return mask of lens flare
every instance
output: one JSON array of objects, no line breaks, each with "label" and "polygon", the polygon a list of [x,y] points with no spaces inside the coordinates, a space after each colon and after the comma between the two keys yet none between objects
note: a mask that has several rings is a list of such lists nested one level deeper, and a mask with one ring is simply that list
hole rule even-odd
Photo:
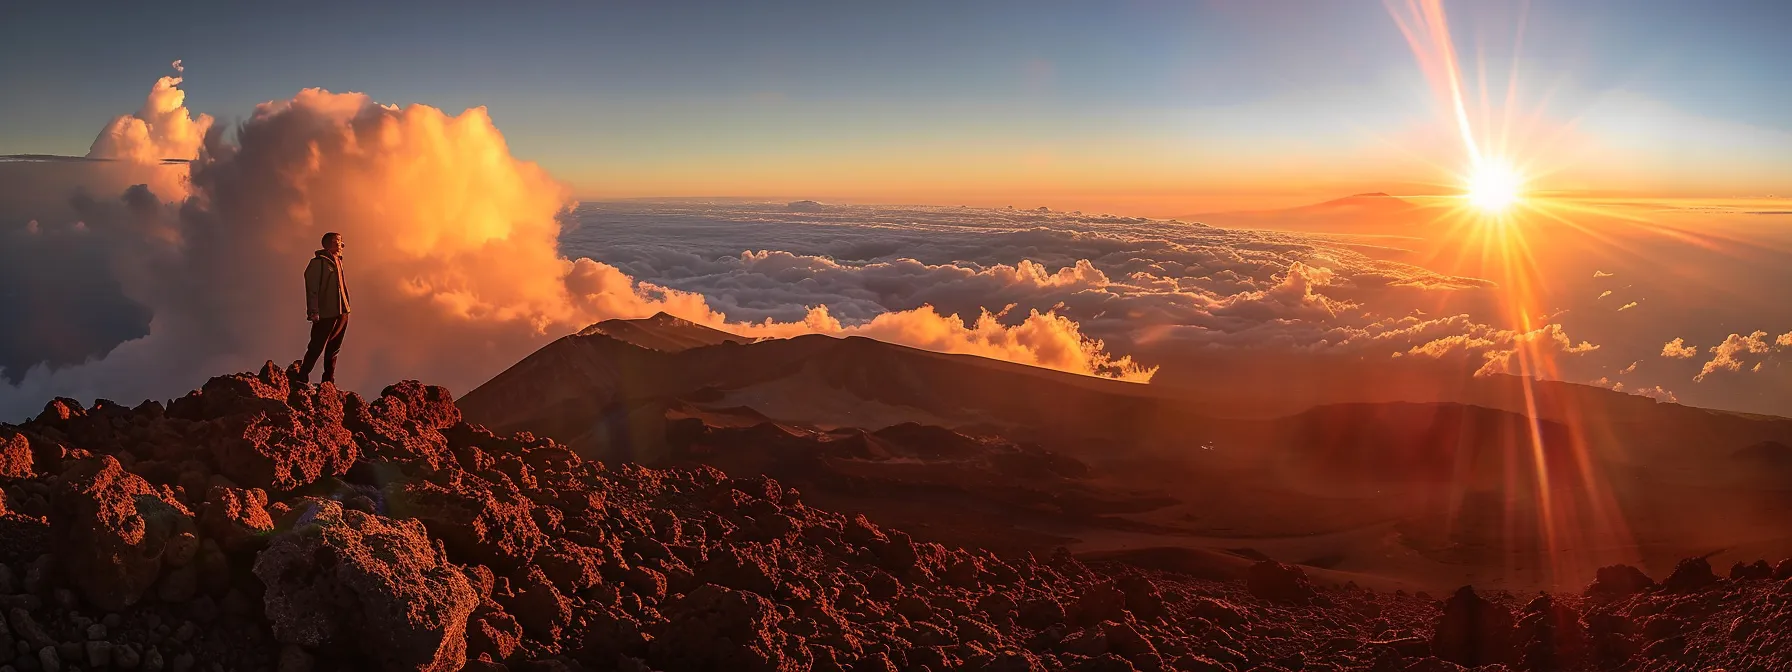
[{"label": "lens flare", "polygon": [[[1503,289],[1496,308],[1520,333],[1536,333],[1550,313],[1548,296],[1553,288],[1534,255],[1548,246],[1539,238],[1545,223],[1583,232],[1575,216],[1590,207],[1543,188],[1554,172],[1549,151],[1569,126],[1553,134],[1535,117],[1517,113],[1518,69],[1514,66],[1502,103],[1495,106],[1488,91],[1484,64],[1474,64],[1478,82],[1465,78],[1441,0],[1384,0],[1435,94],[1443,123],[1459,136],[1461,174],[1439,165],[1439,174],[1451,176],[1451,183],[1436,186],[1449,192],[1435,225],[1447,228],[1445,238],[1453,243],[1437,249],[1438,263],[1463,274],[1497,279]],[[1501,490],[1505,495],[1503,552],[1508,577],[1525,576],[1563,589],[1585,584],[1599,565],[1638,562],[1641,551],[1610,486],[1589,450],[1586,436],[1603,432],[1605,419],[1571,399],[1539,387],[1539,380],[1561,378],[1550,350],[1537,339],[1518,346],[1511,361],[1518,374],[1530,430],[1526,436],[1509,436],[1502,447],[1513,460]],[[1541,408],[1552,407],[1566,431],[1559,434],[1547,431]],[[1459,482],[1457,496],[1466,497],[1475,485]]]},{"label": "lens flare", "polygon": [[1521,200],[1524,181],[1521,175],[1507,163],[1499,160],[1488,160],[1475,167],[1468,180],[1465,196],[1471,205],[1488,214],[1502,214]]}]

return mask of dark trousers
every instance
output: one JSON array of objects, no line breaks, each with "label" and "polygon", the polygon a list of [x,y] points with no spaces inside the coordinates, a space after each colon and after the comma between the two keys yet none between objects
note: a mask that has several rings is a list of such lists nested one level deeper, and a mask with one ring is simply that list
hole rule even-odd
[{"label": "dark trousers", "polygon": [[312,323],[309,342],[299,373],[300,378],[307,381],[321,353],[323,363],[322,382],[333,382],[336,361],[347,329],[349,315],[345,314],[336,317],[322,318]]}]

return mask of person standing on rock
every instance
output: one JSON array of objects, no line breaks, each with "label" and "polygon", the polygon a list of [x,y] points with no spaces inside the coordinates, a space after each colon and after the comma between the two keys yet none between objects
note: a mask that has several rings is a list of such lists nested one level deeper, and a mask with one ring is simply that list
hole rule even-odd
[{"label": "person standing on rock", "polygon": [[321,354],[323,361],[322,382],[333,382],[336,362],[346,331],[350,310],[349,292],[346,286],[342,264],[343,238],[338,232],[325,233],[322,239],[323,249],[317,250],[306,268],[304,275],[306,291],[307,318],[311,323],[309,342],[298,375],[302,382],[309,382],[310,374]]}]

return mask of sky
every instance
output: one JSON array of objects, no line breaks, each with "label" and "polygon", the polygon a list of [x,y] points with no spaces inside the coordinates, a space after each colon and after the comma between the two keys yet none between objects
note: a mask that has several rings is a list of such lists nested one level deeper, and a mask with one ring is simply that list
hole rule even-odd
[{"label": "sky", "polygon": [[1564,380],[1701,406],[1792,416],[1792,307],[1779,294],[1792,280],[1792,121],[1784,9],[1772,4],[1399,2],[805,5],[653,4],[201,6],[14,5],[0,27],[0,313],[0,419],[36,411],[47,398],[170,399],[218,374],[290,361],[304,346],[296,278],[326,230],[346,236],[356,312],[342,383],[364,393],[410,377],[467,391],[548,342],[603,320],[667,313],[753,337],[856,336],[1156,385],[1258,386],[1285,410],[1375,391],[1439,400],[1471,378],[1504,373]]},{"label": "sky", "polygon": [[[540,3],[524,6],[502,3],[9,3],[0,22],[0,154],[84,154],[98,125],[141,102],[141,83],[170,73],[167,63],[183,60],[188,107],[234,125],[262,101],[285,100],[304,87],[368,94],[384,104],[422,103],[451,112],[484,105],[517,158],[538,163],[582,197],[739,196],[930,204],[1075,208],[1157,216],[1298,204],[1356,192],[1449,190],[1466,158],[1448,115],[1393,18],[1405,4],[1366,0],[1295,2]],[[1467,77],[1488,81],[1488,96],[1469,86],[1482,137],[1497,136],[1505,114],[1524,121],[1504,135],[1521,162],[1547,166],[1547,188],[1677,197],[1743,197],[1792,192],[1792,42],[1783,38],[1792,10],[1785,2],[1540,1],[1449,3],[1450,31]]]}]

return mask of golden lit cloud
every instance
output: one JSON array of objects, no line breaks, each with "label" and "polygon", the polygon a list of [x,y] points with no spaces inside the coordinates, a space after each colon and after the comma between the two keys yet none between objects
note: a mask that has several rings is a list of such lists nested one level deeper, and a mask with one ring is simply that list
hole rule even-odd
[{"label": "golden lit cloud", "polygon": [[1720,344],[1711,348],[1710,352],[1715,355],[1713,359],[1705,363],[1698,374],[1694,377],[1694,381],[1702,381],[1711,374],[1720,371],[1739,371],[1744,365],[1737,355],[1746,354],[1761,354],[1769,351],[1769,345],[1763,340],[1768,334],[1763,331],[1755,331],[1745,337],[1739,334],[1731,334]]},{"label": "golden lit cloud", "polygon": [[1683,338],[1676,338],[1664,345],[1661,351],[1661,356],[1669,358],[1683,359],[1692,358],[1698,354],[1698,347],[1686,344]]}]

